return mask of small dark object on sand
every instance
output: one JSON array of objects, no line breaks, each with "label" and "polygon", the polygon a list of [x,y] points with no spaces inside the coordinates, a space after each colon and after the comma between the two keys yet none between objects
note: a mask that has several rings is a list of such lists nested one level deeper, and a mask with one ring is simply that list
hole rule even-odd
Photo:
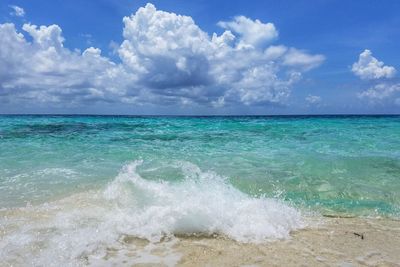
[{"label": "small dark object on sand", "polygon": [[354,232],[353,233],[354,235],[360,237],[362,239],[364,239],[364,234],[361,233],[361,234]]}]

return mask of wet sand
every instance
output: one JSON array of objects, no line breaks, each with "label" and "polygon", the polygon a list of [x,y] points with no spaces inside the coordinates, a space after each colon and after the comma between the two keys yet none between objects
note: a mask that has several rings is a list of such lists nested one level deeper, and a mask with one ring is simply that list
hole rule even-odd
[{"label": "wet sand", "polygon": [[[289,239],[272,241],[258,244],[252,243],[242,243],[217,235],[211,237],[199,236],[173,236],[156,243],[130,236],[123,235],[117,240],[103,247],[100,246],[89,253],[83,253],[76,258],[69,260],[70,266],[209,266],[338,266],[342,267],[359,266],[400,266],[400,220],[355,218],[337,218],[319,217],[310,219],[306,228],[292,232]],[[43,254],[49,247],[44,246],[45,237],[35,245],[17,247],[11,252],[22,257],[3,258],[0,266],[29,266],[36,257],[42,256],[50,257],[51,266],[55,265],[59,260],[52,258],[56,254]],[[8,234],[19,229],[14,227],[1,230],[0,224],[0,238],[6,238]],[[52,233],[51,228],[38,234],[47,235]],[[68,254],[60,253],[58,257],[65,258]],[[39,217],[40,221],[47,217]]]},{"label": "wet sand", "polygon": [[115,256],[120,259],[121,253],[111,251],[102,263],[124,264],[138,266],[264,266],[340,266],[344,267],[355,266],[400,266],[400,221],[384,219],[336,218],[324,218],[313,227],[293,232],[289,240],[281,240],[260,244],[248,244],[240,243],[221,237],[178,237],[155,245],[148,242],[126,237],[123,242],[133,245],[131,252],[127,252],[123,261],[116,260]]}]

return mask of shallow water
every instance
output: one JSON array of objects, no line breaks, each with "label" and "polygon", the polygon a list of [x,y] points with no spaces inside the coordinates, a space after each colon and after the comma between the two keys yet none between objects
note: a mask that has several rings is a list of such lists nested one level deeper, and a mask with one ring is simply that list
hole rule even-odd
[{"label": "shallow water", "polygon": [[[291,231],[305,227],[310,214],[399,218],[400,193],[400,116],[264,117],[146,117],[92,116],[0,116],[0,257],[10,262],[31,258],[36,265],[56,265],[61,262],[75,265],[94,255],[103,255],[108,248],[118,246],[120,239],[127,235],[153,242],[183,234],[221,235],[240,242],[260,243],[289,237]],[[54,260],[55,254],[62,258]]]},{"label": "shallow water", "polygon": [[137,171],[145,180],[178,182],[185,179],[181,164],[194,164],[204,172],[211,171],[226,179],[228,183],[244,193],[253,196],[278,197],[294,204],[328,213],[340,213],[361,214],[369,216],[398,216],[400,197],[400,117],[222,117],[154,117],[0,116],[0,207],[24,206],[28,203],[38,204],[88,190],[101,188],[113,181],[124,165],[137,160],[143,160]]}]

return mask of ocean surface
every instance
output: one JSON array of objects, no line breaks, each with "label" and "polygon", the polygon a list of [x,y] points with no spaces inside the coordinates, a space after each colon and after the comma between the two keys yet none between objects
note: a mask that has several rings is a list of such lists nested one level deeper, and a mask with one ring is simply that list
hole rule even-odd
[{"label": "ocean surface", "polygon": [[[115,245],[121,236],[127,235],[158,242],[167,236],[191,234],[222,235],[240,242],[262,242],[273,239],[286,238],[292,230],[304,227],[306,216],[353,216],[375,218],[400,218],[400,116],[313,116],[229,117],[140,117],[118,116],[0,116],[0,258],[17,265],[27,257],[34,258],[37,265],[46,265],[94,255],[103,248]],[[61,252],[64,259],[48,262]]]}]

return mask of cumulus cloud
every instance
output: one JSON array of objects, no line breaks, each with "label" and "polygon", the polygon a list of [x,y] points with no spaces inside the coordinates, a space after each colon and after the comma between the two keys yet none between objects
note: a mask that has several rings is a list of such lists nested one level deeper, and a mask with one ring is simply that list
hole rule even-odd
[{"label": "cumulus cloud", "polygon": [[136,13],[129,17],[125,17],[123,21],[125,25],[123,35],[125,39],[122,44],[119,50],[120,57],[126,65],[130,67],[132,71],[140,74],[141,82],[144,86],[154,88],[162,89],[186,86],[191,86],[206,85],[211,79],[208,74],[209,68],[209,63],[207,59],[207,53],[210,48],[210,44],[207,34],[200,29],[190,17],[177,15],[173,13],[159,11],[151,4],[147,4],[145,8],[140,8]]},{"label": "cumulus cloud", "polygon": [[126,74],[122,66],[116,64],[101,56],[101,50],[94,48],[88,48],[82,53],[64,48],[63,44],[64,40],[60,27],[56,25],[38,27],[30,24],[23,24],[23,30],[33,39],[30,43],[23,34],[17,32],[13,24],[0,24],[0,35],[5,37],[0,40],[0,95],[14,100],[17,98],[42,102],[48,102],[71,103],[84,101],[90,99],[99,99],[103,98],[108,101],[112,99],[110,94],[119,94],[127,86],[123,83],[130,81],[130,77]]},{"label": "cumulus cloud", "polygon": [[362,79],[368,80],[386,78],[391,78],[395,76],[396,71],[394,67],[390,66],[385,66],[383,62],[379,61],[374,57],[372,56],[372,52],[367,49],[360,54],[358,62],[355,62],[352,67],[353,73],[358,76]]},{"label": "cumulus cloud", "polygon": [[394,77],[396,74],[396,69],[391,66],[385,66],[384,63],[372,56],[372,52],[367,49],[360,54],[358,62],[355,62],[352,67],[353,73],[359,77],[364,80],[368,80],[370,84],[370,88],[358,94],[358,98],[368,99],[370,102],[375,103],[392,102],[399,95],[400,91],[400,84],[389,80],[389,79]]},{"label": "cumulus cloud", "polygon": [[308,95],[305,99],[307,103],[311,105],[315,105],[321,103],[321,99],[322,100],[320,96],[312,95]]},{"label": "cumulus cloud", "polygon": [[274,40],[278,37],[278,32],[275,27],[273,23],[263,23],[258,20],[252,20],[244,16],[236,16],[233,21],[222,21],[217,24],[223,28],[231,31],[238,34],[241,37],[238,43],[238,47],[257,47],[262,46]]},{"label": "cumulus cloud", "polygon": [[12,10],[12,13],[11,11],[10,15],[19,17],[23,17],[25,16],[25,12],[23,8],[15,5],[11,5],[9,6]]},{"label": "cumulus cloud", "polygon": [[[290,95],[294,84],[299,81],[305,72],[320,65],[324,60],[323,55],[313,55],[302,50],[282,45],[270,45],[278,36],[278,32],[273,24],[238,16],[231,21],[217,23],[225,30],[221,35],[214,34],[210,35],[198,27],[191,17],[158,10],[150,3],[130,16],[123,18],[123,41],[119,46],[113,45],[122,63],[116,63],[101,54],[100,49],[90,47],[82,52],[65,48],[61,29],[58,25],[40,26],[25,24],[22,28],[23,32],[18,32],[13,24],[0,24],[0,35],[5,37],[0,40],[0,98],[37,100],[43,102],[66,103],[75,103],[91,101],[109,101],[133,104],[200,105],[219,107],[230,105],[250,105],[283,104]],[[25,35],[30,35],[31,42]]]},{"label": "cumulus cloud", "polygon": [[[305,71],[318,66],[323,61],[323,57],[319,55],[311,55],[293,48],[288,48],[284,46],[268,47],[264,51],[264,45],[276,38],[278,34],[273,24],[266,24],[240,16],[229,22],[221,22],[217,23],[226,30],[219,36],[214,33],[211,37],[197,26],[192,18],[157,10],[152,4],[148,4],[129,17],[124,17],[124,41],[120,48],[119,53],[124,63],[140,75],[140,83],[147,87],[153,94],[162,95],[167,95],[171,98],[195,98],[194,102],[211,103],[215,106],[230,103],[242,103],[248,105],[256,103],[282,103],[290,94],[291,85],[302,75],[298,71]],[[296,61],[295,57],[304,57]]]}]

